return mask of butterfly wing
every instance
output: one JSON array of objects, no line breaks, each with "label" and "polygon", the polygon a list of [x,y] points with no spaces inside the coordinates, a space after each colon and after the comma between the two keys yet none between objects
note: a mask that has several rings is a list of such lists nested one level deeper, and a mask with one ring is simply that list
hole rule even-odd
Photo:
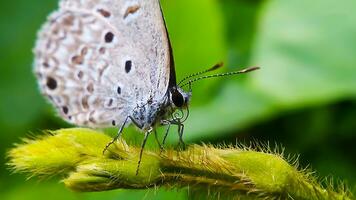
[{"label": "butterfly wing", "polygon": [[49,16],[48,20],[39,33],[35,49],[35,60],[34,69],[42,92],[55,106],[61,117],[73,124],[94,127],[106,127],[114,124],[121,124],[139,102],[146,101],[151,97],[159,99],[164,96],[168,88],[171,58],[169,42],[158,0],[61,0],[60,9]]}]

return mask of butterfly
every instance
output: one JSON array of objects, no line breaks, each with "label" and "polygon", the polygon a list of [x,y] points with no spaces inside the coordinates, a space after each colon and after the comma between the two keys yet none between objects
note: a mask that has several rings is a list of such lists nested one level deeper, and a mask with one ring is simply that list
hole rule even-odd
[{"label": "butterfly", "polygon": [[[39,32],[34,50],[35,57],[34,68],[41,92],[55,107],[58,113],[63,119],[72,124],[96,128],[115,126],[119,127],[118,133],[112,142],[107,145],[105,149],[120,137],[126,125],[133,124],[141,130],[145,135],[142,145],[137,171],[141,161],[143,148],[149,135],[154,131],[156,126],[163,125],[168,125],[166,136],[171,125],[177,125],[181,143],[184,127],[185,117],[172,114],[177,110],[187,110],[191,95],[191,83],[202,79],[244,73],[257,69],[257,66],[240,71],[193,78],[221,67],[222,65],[218,64],[207,70],[190,75],[177,84],[172,49],[166,27],[159,0],[60,0],[59,9],[51,14]],[[190,86],[188,91],[182,90],[183,86]]]}]

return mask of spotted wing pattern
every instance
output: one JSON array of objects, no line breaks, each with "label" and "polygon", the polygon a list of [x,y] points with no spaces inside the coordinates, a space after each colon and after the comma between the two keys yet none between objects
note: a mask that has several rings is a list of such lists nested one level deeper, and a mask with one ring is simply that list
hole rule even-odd
[{"label": "spotted wing pattern", "polygon": [[124,120],[140,102],[146,101],[150,98],[158,100],[164,96],[168,87],[170,69],[169,68],[170,59],[169,44],[158,0],[62,0],[58,11],[51,14],[39,33],[37,42],[34,50],[35,56],[34,70],[38,79],[39,85],[42,92],[55,106],[60,116],[69,122],[80,126],[99,127],[105,127],[123,123]]}]

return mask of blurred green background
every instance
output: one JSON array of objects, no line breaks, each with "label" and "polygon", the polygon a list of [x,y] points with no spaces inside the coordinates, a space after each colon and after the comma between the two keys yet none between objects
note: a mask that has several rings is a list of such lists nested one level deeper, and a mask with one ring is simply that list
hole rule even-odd
[{"label": "blurred green background", "polygon": [[[194,85],[190,119],[186,122],[185,141],[198,143],[203,142],[215,144],[256,141],[275,143],[283,145],[288,153],[299,154],[302,166],[309,166],[316,171],[318,176],[347,181],[352,190],[356,184],[356,11],[356,1],[352,0],[210,0],[161,0],[173,46],[178,80],[191,73],[208,67],[220,61],[225,61],[226,67],[219,72],[241,69],[241,67],[255,65],[262,67],[260,71],[238,77],[202,81]],[[57,0],[16,0],[18,1],[0,1],[0,145],[1,162],[0,175],[1,199],[42,199],[47,196],[53,199],[183,199],[189,198],[186,190],[174,191],[164,189],[139,191],[127,190],[117,190],[108,192],[80,194],[69,191],[56,178],[40,181],[36,178],[27,180],[24,174],[11,174],[6,165],[6,151],[23,136],[40,134],[40,130],[71,127],[56,117],[52,108],[40,95],[32,71],[33,55],[31,51],[35,41],[36,33],[48,14],[57,7]],[[129,141],[140,142],[140,134],[136,134],[134,129],[128,129],[125,134]],[[176,141],[177,135],[173,132],[170,136],[171,145]],[[109,130],[113,135],[116,130]]]}]

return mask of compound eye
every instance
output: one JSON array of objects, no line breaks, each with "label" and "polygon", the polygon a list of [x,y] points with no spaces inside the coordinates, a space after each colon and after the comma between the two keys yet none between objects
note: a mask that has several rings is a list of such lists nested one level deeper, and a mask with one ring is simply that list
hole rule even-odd
[{"label": "compound eye", "polygon": [[176,90],[172,92],[172,100],[175,106],[180,108],[181,107],[184,105],[185,101],[183,95],[178,91]]}]

